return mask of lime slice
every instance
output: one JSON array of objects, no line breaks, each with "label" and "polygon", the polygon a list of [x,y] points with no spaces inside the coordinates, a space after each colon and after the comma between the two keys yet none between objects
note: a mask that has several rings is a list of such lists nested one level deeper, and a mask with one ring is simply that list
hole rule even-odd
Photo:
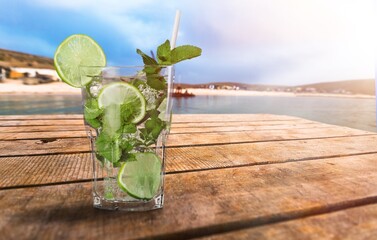
[{"label": "lime slice", "polygon": [[135,87],[127,83],[121,82],[115,82],[104,86],[100,92],[98,98],[98,107],[105,109],[110,106],[119,105],[121,110],[124,109],[121,114],[128,114],[127,118],[131,123],[136,123],[143,119],[145,115],[146,111],[146,102],[144,97],[140,91]]},{"label": "lime slice", "polygon": [[104,53],[102,49],[93,39],[88,36],[80,34],[75,34],[77,35],[72,35],[65,39],[58,47],[55,53],[54,58],[54,64],[57,72],[61,79],[66,83],[74,87],[80,88],[88,84],[91,80],[91,78],[85,78],[81,79],[80,75],[79,66],[106,66],[106,58]]},{"label": "lime slice", "polygon": [[157,193],[159,189],[161,182],[161,175],[162,165],[161,161],[157,155],[153,153],[150,152],[146,153],[134,153],[136,160],[123,163],[119,171],[117,180],[120,188],[131,196],[138,199],[152,199]]}]

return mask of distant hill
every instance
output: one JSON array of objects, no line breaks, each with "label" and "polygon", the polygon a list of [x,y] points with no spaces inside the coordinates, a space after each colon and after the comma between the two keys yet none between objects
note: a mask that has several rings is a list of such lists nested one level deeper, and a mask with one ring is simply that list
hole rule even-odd
[{"label": "distant hill", "polygon": [[371,79],[367,79],[369,80],[354,80],[340,81],[332,82],[318,83],[303,85],[298,86],[298,87],[305,88],[315,88],[317,92],[332,92],[345,93],[358,94],[375,95],[376,88],[375,87],[375,80]]},{"label": "distant hill", "polygon": [[237,88],[245,90],[262,91],[294,92],[308,92],[327,93],[350,94],[356,94],[375,95],[375,79],[365,79],[361,80],[352,80],[329,82],[309,84],[294,86],[274,85],[252,84],[239,83],[227,82],[215,82],[200,84],[176,84],[176,86],[180,86],[182,88],[208,88],[212,85],[216,88],[230,89],[231,88]]},{"label": "distant hill", "polygon": [[29,54],[13,51],[2,49],[0,49],[0,66],[9,67],[16,67],[37,68],[54,69],[53,59],[45,57]]}]

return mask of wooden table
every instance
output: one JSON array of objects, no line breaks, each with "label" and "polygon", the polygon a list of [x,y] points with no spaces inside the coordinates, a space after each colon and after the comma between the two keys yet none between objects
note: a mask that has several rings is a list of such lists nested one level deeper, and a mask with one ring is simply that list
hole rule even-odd
[{"label": "wooden table", "polygon": [[93,209],[91,199],[91,180],[92,174],[88,142],[80,115],[39,115],[35,116],[0,116],[0,205],[0,239],[124,239],[131,238],[178,239],[196,238],[215,239],[377,239],[377,137],[376,133],[325,124],[288,116],[266,115],[175,115],[167,151],[165,206],[162,210],[141,213],[113,212]]}]

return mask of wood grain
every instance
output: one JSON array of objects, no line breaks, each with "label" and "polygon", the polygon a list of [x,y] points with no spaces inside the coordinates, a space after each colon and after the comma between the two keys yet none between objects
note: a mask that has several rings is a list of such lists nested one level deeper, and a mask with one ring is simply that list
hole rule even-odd
[{"label": "wood grain", "polygon": [[[236,131],[252,131],[265,130],[288,129],[318,128],[333,128],[335,127],[327,124],[313,122],[304,124],[298,124],[291,122],[284,124],[281,122],[276,121],[269,125],[268,123],[262,123],[247,125],[242,125],[232,124],[232,126],[228,126],[227,122],[220,122],[213,126],[206,126],[200,127],[196,126],[188,127],[183,124],[172,124],[171,134],[181,133],[202,132]],[[40,132],[52,132],[81,131],[85,131],[85,127],[83,123],[82,124],[72,125],[66,125],[58,126],[60,125],[40,126],[12,126],[0,127],[1,133],[17,133]]]},{"label": "wood grain", "polygon": [[92,165],[89,152],[89,145],[81,115],[0,116],[0,202],[3,207],[0,213],[0,238],[9,239],[123,239],[131,238],[184,239],[203,236],[212,239],[373,239],[377,233],[377,174],[377,134],[364,131],[320,123],[294,117],[263,114],[239,114],[235,115],[175,115],[167,151],[166,172],[166,197],[164,209],[147,213],[106,212],[93,209],[91,205],[91,191]]},{"label": "wood grain", "polygon": [[[283,115],[261,114],[230,114],[232,115],[226,114],[173,114],[173,122],[202,122],[203,120],[220,121],[224,121],[224,117],[230,121],[253,121],[276,120],[290,120],[301,119],[296,117]],[[24,120],[47,119],[78,119],[83,120],[82,114],[47,114],[49,115],[38,114],[32,115],[4,115],[0,116],[0,120]]]},{"label": "wood grain", "polygon": [[[167,148],[166,172],[177,172],[194,171],[206,169],[224,168],[251,165],[262,165],[276,163],[281,163],[295,161],[307,161],[330,157],[367,154],[373,152],[377,153],[376,136],[349,137],[337,137],[325,139],[315,139],[284,141],[259,142],[238,144],[225,144],[221,145],[178,147]],[[89,157],[89,153],[81,155],[83,158],[76,158],[75,155],[68,154],[45,156],[43,154],[54,152],[58,153],[62,151],[75,153],[79,150],[88,152],[89,146],[80,145],[70,139],[62,139],[68,141],[55,143],[47,143],[37,151],[32,145],[29,149],[22,150],[22,153],[29,151],[30,152],[42,154],[41,156],[31,156],[9,157],[0,158],[0,163],[3,169],[0,172],[4,178],[0,179],[0,186],[3,187],[15,186],[19,184],[25,185],[30,184],[41,184],[45,183],[58,182],[62,179],[69,181],[88,179],[85,177],[72,177],[68,176],[69,172],[63,171],[54,177],[52,171],[60,166],[59,158],[70,159],[73,155],[73,159],[66,162],[66,168],[71,169],[75,169],[79,172],[83,172],[87,167]],[[30,162],[37,166],[43,165],[46,161],[50,161],[49,169],[41,169],[37,168],[32,170],[28,165],[19,165],[24,162]],[[42,180],[38,181],[33,181],[26,176],[31,172],[40,176]],[[87,140],[83,137],[82,144],[88,144]],[[66,144],[66,148],[56,147],[62,144]],[[18,178],[18,182],[13,180],[9,181],[6,179],[13,179],[14,177]],[[19,174],[15,175],[14,172],[20,170]],[[83,161],[83,163],[76,163],[76,161]],[[19,151],[15,151],[14,154],[19,154]],[[28,179],[24,183],[22,179]]]},{"label": "wood grain", "polygon": [[280,162],[294,161],[313,160],[328,157],[365,154],[366,153],[377,153],[377,137],[373,135],[371,136],[366,136],[343,138],[313,139],[286,141],[261,142],[238,144],[215,145],[198,147],[194,146],[190,147],[174,148],[167,152],[168,163],[167,168],[176,171],[189,171],[202,169],[219,168],[244,165],[265,164]]},{"label": "wood grain", "polygon": [[[322,138],[315,139],[284,141],[272,141],[235,144],[227,144],[203,146],[172,147],[167,149],[166,172],[179,172],[250,165],[256,165],[297,161],[315,160],[320,158],[364,154],[372,152],[377,152],[376,135],[371,136]],[[0,158],[0,176],[0,188],[13,187],[19,185],[30,185],[54,183],[64,181],[80,181],[90,179],[91,173],[88,139],[84,138],[61,139],[51,142],[43,143],[35,140],[21,141],[17,148],[12,145],[13,141],[2,141],[6,144],[0,144],[1,153],[8,156]],[[187,144],[187,139],[181,138],[182,144]],[[229,139],[224,136],[223,143],[227,143]],[[84,154],[75,154],[78,152],[88,152]],[[22,155],[15,157],[9,157],[9,155]],[[29,156],[32,152],[35,156]],[[72,154],[61,154],[71,152]],[[54,155],[44,155],[54,153]],[[252,139],[256,137],[254,134]]]},{"label": "wood grain", "polygon": [[[313,123],[308,126],[308,124],[298,125],[262,125],[249,127],[249,126],[214,127],[202,128],[188,127],[180,128],[173,126],[170,137],[172,143],[179,141],[182,139],[188,140],[189,144],[196,144],[193,142],[198,141],[198,144],[213,142],[211,143],[224,142],[224,138],[232,142],[247,141],[245,140],[251,136],[265,136],[264,139],[270,137],[277,139],[283,139],[287,136],[289,139],[294,135],[298,138],[303,138],[325,136],[343,136],[367,134],[377,134],[375,133],[359,130],[343,127],[334,127],[330,125]],[[18,140],[46,138],[69,138],[86,137],[86,133],[83,126],[81,131],[76,131],[66,128],[66,131],[53,131],[49,130],[34,132],[4,132],[0,133],[0,140]]]},{"label": "wood grain", "polygon": [[56,183],[60,183],[90,180],[93,178],[93,174],[91,157],[89,153],[83,153],[79,154],[65,154],[42,156],[4,157],[6,158],[0,158],[0,176],[2,176],[0,180],[0,189],[3,189],[13,187],[20,187]]},{"label": "wood grain", "polygon": [[0,121],[0,130],[2,127],[13,126],[47,126],[56,125],[60,126],[65,125],[83,125],[83,120],[69,119],[62,119],[64,120],[57,119],[53,120],[47,119],[41,119],[43,120],[38,119],[35,119],[31,120],[14,120],[4,121]]},{"label": "wood grain", "polygon": [[85,131],[72,131],[66,130],[68,131],[48,131],[28,132],[7,133],[0,133],[0,140],[18,140],[35,139],[39,139],[43,138],[43,139],[72,138],[83,138],[87,137],[87,135]]},{"label": "wood grain", "polygon": [[309,217],[263,226],[221,234],[217,234],[207,237],[200,238],[200,239],[213,240],[223,239],[232,240],[274,239],[278,240],[295,239],[299,240],[304,239],[310,240],[325,239],[348,239],[353,240],[364,239],[374,240],[377,235],[377,204],[371,204],[362,206]]},{"label": "wood grain", "polygon": [[323,128],[334,128],[334,126],[329,125],[325,124],[312,122],[313,123],[301,124],[296,124],[292,123],[284,124],[275,124],[267,125],[269,124],[250,125],[226,126],[226,124],[216,126],[192,127],[176,127],[173,125],[170,134],[195,133],[200,133],[223,132],[232,132],[253,131],[276,130],[292,129]]},{"label": "wood grain", "polygon": [[[0,229],[2,236],[6,239],[121,239],[148,237],[155,239],[164,239],[168,238],[181,239],[204,236],[226,231],[231,231],[260,226],[271,223],[294,219],[377,202],[377,190],[375,186],[377,179],[377,154],[366,155],[279,164],[194,172],[182,174],[170,174],[166,176],[166,196],[164,209],[146,213],[109,212],[96,210],[91,207],[91,184],[73,184],[5,190],[0,191],[0,200],[5,207],[0,213]],[[368,232],[376,229],[371,225],[354,225],[357,230]],[[338,230],[347,231],[344,225]]]},{"label": "wood grain", "polygon": [[[296,156],[298,151],[307,153],[319,151],[326,155],[331,154],[338,154],[333,147],[339,147],[342,151],[344,148],[344,154],[350,154],[377,151],[376,134],[351,137],[337,137],[322,139],[315,139],[299,140],[295,141],[295,137],[283,139],[280,137],[265,136],[259,132],[258,134],[249,134],[250,138],[245,138],[243,134],[238,133],[233,135],[230,142],[228,133],[228,139],[222,140],[222,143],[232,143],[248,141],[248,143],[242,143],[235,145],[214,144],[210,141],[207,142],[205,138],[198,140],[192,139],[192,143],[186,139],[182,138],[177,138],[173,141],[169,140],[168,146],[184,146],[188,147],[177,150],[180,156],[189,156],[198,152],[204,152],[197,156],[206,159],[209,153],[212,159],[217,157],[232,156],[240,156],[249,158],[250,155],[261,154],[262,157],[271,157],[261,153],[265,151],[273,151],[275,155],[278,153],[274,151],[285,152],[292,156]],[[0,141],[0,156],[18,156],[65,153],[78,153],[87,152],[90,150],[88,138],[83,137],[81,138],[61,138],[57,139],[51,138],[45,138],[30,140]],[[209,145],[204,149],[195,145],[200,141],[203,146]],[[218,155],[218,150],[225,155]],[[227,157],[222,161],[230,161]],[[175,158],[171,156],[175,159],[181,159],[181,157]],[[276,140],[285,140],[280,142]],[[329,153],[325,153],[328,149]]]},{"label": "wood grain", "polygon": [[275,130],[267,129],[252,130],[234,131],[229,132],[227,131],[190,133],[172,134],[169,137],[168,146],[186,146],[216,144],[249,142],[266,141],[274,141],[283,140],[325,138],[337,137],[360,136],[373,135],[377,136],[377,133],[368,132],[344,127],[338,127],[334,128],[329,126],[325,128],[303,128],[273,129]]},{"label": "wood grain", "polygon": [[59,131],[57,132],[76,131],[85,131],[85,128],[83,123],[80,125],[61,125],[63,126],[58,125],[38,126],[12,126],[0,127],[0,132],[3,133],[18,133],[37,132],[45,132],[47,131],[52,132]]},{"label": "wood grain", "polygon": [[52,120],[57,119],[81,119],[82,121],[83,117],[82,114],[38,114],[35,114],[31,115],[1,115],[0,117],[0,121],[19,120],[25,120],[44,119]]},{"label": "wood grain", "polygon": [[283,115],[265,114],[173,114],[173,122],[197,122],[218,121],[222,122],[227,121],[227,122],[236,121],[246,121],[250,122],[255,121],[266,121],[270,120],[274,121],[289,120],[301,120],[304,118],[300,118],[292,116]]},{"label": "wood grain", "polygon": [[0,141],[0,156],[17,156],[40,155],[48,154],[71,153],[77,153],[88,152],[90,151],[89,140],[86,138],[63,138],[59,139],[49,138],[44,139],[43,137],[38,140],[26,140],[4,141]]}]

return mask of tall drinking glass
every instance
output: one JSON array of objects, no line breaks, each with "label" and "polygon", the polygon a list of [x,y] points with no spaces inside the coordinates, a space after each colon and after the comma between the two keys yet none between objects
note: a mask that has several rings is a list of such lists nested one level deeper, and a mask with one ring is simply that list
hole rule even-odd
[{"label": "tall drinking glass", "polygon": [[171,94],[173,74],[172,66],[108,67],[80,66],[81,81],[87,85],[82,90],[83,107],[86,130],[91,144],[91,155],[93,163],[93,206],[96,208],[114,210],[143,211],[162,208],[164,200],[164,178],[165,144],[170,127],[172,102]]}]

